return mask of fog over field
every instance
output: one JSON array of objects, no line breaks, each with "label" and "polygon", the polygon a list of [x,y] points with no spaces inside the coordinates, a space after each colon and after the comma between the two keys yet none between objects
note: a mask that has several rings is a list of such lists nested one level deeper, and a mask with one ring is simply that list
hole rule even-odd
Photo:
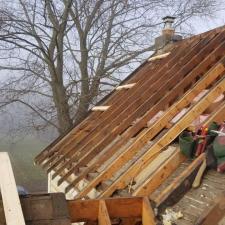
[{"label": "fog over field", "polygon": [[34,165],[33,161],[35,156],[42,150],[53,140],[56,135],[54,131],[47,130],[44,132],[38,132],[35,130],[31,130],[26,120],[27,109],[17,105],[8,107],[7,111],[5,111],[0,113],[0,151],[7,151],[10,157],[15,175],[17,184],[23,186],[27,188],[29,192],[38,192],[47,190],[47,176],[45,172],[39,167]]}]

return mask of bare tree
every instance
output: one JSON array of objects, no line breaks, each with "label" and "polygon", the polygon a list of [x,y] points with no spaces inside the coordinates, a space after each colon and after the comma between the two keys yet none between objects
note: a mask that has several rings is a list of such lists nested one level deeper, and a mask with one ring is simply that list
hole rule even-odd
[{"label": "bare tree", "polygon": [[177,26],[186,23],[193,17],[206,16],[212,15],[218,8],[217,0],[114,0],[16,0],[5,2],[1,11],[0,52],[0,67],[1,71],[0,94],[0,108],[6,107],[10,104],[19,103],[29,108],[31,124],[38,129],[42,129],[50,125],[56,128],[61,135],[86,116],[89,108],[93,104],[120,81],[133,67],[143,59],[143,54],[152,50],[153,39],[158,33],[161,28],[161,17],[169,14],[177,17]]}]

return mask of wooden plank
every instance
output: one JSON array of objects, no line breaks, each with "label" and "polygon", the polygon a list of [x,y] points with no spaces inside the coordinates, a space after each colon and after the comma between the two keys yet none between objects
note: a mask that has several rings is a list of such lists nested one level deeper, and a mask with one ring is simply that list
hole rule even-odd
[{"label": "wooden plank", "polygon": [[116,90],[130,89],[131,88],[135,86],[136,84],[137,83],[133,83],[129,84],[121,85],[117,87],[116,86]]},{"label": "wooden plank", "polygon": [[225,193],[220,196],[210,208],[205,211],[195,224],[196,225],[215,225],[219,223],[221,219],[225,217]]},{"label": "wooden plank", "polygon": [[170,55],[170,52],[169,52],[159,55],[154,56],[148,59],[148,61],[152,62],[153,61],[165,58],[169,55]]},{"label": "wooden plank", "polygon": [[108,110],[110,106],[95,106],[90,110],[95,111],[104,111]]},{"label": "wooden plank", "polygon": [[[121,125],[109,135],[108,136],[108,140],[107,138],[104,140],[91,151],[91,155],[90,155],[87,153],[84,157],[86,158],[80,158],[81,155],[79,155],[80,161],[82,161],[82,164],[84,164],[89,161],[90,161],[90,158],[94,156],[104,147],[105,147],[108,142],[108,141],[112,141],[115,136],[118,133],[116,132],[121,132],[120,127],[123,127],[123,124],[119,124]],[[173,85],[172,83],[168,83],[164,84],[164,88],[168,87],[169,84],[173,86],[174,86],[177,81],[178,77],[180,77],[180,73],[177,73],[177,78],[170,79],[170,82],[173,82]],[[76,155],[72,157],[69,162],[65,163],[64,164],[58,171],[57,169],[55,176],[59,173],[65,168],[66,164],[71,162],[74,161],[75,161]],[[158,92],[154,94],[154,96],[156,99],[157,97],[156,102],[158,98],[161,97],[162,92]],[[64,177],[64,179],[70,175],[73,171],[73,167]],[[142,105],[138,110],[143,113],[146,109],[142,108],[146,106]],[[84,146],[82,151],[84,154],[86,150],[87,152],[88,147],[89,146]],[[128,121],[125,120],[124,124],[125,123],[129,124]],[[185,71],[183,68],[182,72],[184,73]],[[146,101],[150,101],[152,99],[149,99]],[[62,182],[62,181],[63,180],[59,181]],[[81,165],[81,162],[80,163]]]},{"label": "wooden plank", "polygon": [[215,114],[214,112],[212,119],[211,117],[211,121],[214,121],[220,124],[222,122],[225,120],[225,102],[222,102],[220,106],[217,108]]},{"label": "wooden plank", "polygon": [[136,197],[129,197],[125,198],[115,198],[105,199],[106,205],[111,219],[112,218],[134,218],[139,217],[139,219],[142,215],[142,198]]},{"label": "wooden plank", "polygon": [[121,220],[120,225],[137,225],[138,223],[138,219],[134,218],[122,218],[121,217],[120,222]]},{"label": "wooden plank", "polygon": [[67,200],[70,218],[72,223],[79,222],[92,221],[96,221],[98,220],[99,206],[99,200],[69,200],[68,202]]},{"label": "wooden plank", "polygon": [[177,149],[175,153],[164,163],[149,177],[143,184],[139,186],[132,195],[135,196],[148,196],[152,193],[169,177],[177,168],[180,164],[186,160],[186,158],[180,151],[180,149]]},{"label": "wooden plank", "polygon": [[153,211],[149,201],[147,197],[144,197],[143,200],[142,216],[142,224],[145,225],[156,225],[154,212]]},{"label": "wooden plank", "polygon": [[150,198],[155,204],[155,205],[160,211],[170,206],[179,200],[186,191],[190,189],[197,173],[199,168],[204,160],[205,158],[205,154],[203,153],[190,164],[187,169],[184,170],[179,176],[175,178],[173,182],[166,188],[157,196],[155,198],[151,197]]},{"label": "wooden plank", "polygon": [[7,225],[25,225],[25,223],[23,214],[19,198],[17,189],[13,172],[8,154],[8,153],[4,152],[0,152],[0,187],[2,198],[5,216]]},{"label": "wooden plank", "polygon": [[[168,123],[179,110],[188,104],[189,104],[190,99],[191,100],[199,93],[211,83],[224,72],[225,68],[222,64],[218,64],[212,68],[195,86],[194,88],[186,93],[184,97],[166,111],[163,117],[149,128],[146,133],[142,136],[129,148],[111,165],[107,168],[107,170],[94,179],[80,194],[78,194],[79,197],[84,196],[96,185],[103,179],[105,179],[111,176],[111,174],[119,168],[123,164],[124,160],[127,160],[132,151],[136,151],[140,148],[140,144],[146,142],[144,141],[150,140],[152,132],[154,135],[156,130],[158,133],[163,127],[165,123]],[[178,127],[175,126],[170,129],[170,132],[172,129],[171,136],[171,142],[173,138],[172,136],[179,126],[179,124]],[[159,144],[157,147],[157,143],[154,148],[159,149],[161,149],[164,145]],[[192,119],[187,121],[188,124],[190,124]],[[159,150],[155,150],[156,152],[160,152]],[[200,111],[196,116],[200,114]],[[180,124],[180,122],[176,123]],[[181,129],[185,129],[185,126],[184,128]],[[154,155],[153,153],[151,156]],[[160,140],[163,141],[163,139]],[[142,163],[139,164],[142,165]],[[190,114],[189,112],[188,115]]]},{"label": "wooden plank", "polygon": [[[170,130],[161,138],[140,158],[120,177],[103,193],[99,196],[104,197],[110,196],[116,189],[124,188],[129,181],[131,177],[134,177],[148,165],[152,160],[152,158],[159,154],[163,148],[169,144],[195,119],[209,106],[211,102],[212,102],[221,94],[225,91],[225,79],[221,79],[221,81],[203,98],[188,111]],[[225,66],[221,63],[220,68],[224,71]],[[114,166],[119,166],[114,163]]]},{"label": "wooden plank", "polygon": [[98,224],[101,225],[111,225],[110,217],[109,216],[106,205],[104,200],[100,200],[99,203],[99,209],[98,220]]}]

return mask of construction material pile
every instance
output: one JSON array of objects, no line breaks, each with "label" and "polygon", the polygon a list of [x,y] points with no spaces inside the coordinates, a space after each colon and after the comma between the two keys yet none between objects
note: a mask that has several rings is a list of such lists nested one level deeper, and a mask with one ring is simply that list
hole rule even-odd
[{"label": "construction material pile", "polygon": [[[194,130],[195,131],[185,130],[179,137],[179,141],[180,149],[183,154],[189,158],[194,158],[198,156],[203,153],[205,154],[205,159],[202,165],[199,170],[199,172],[202,176],[206,168],[216,169],[217,171],[221,173],[225,172],[225,123],[219,124],[213,122],[207,127],[203,126]],[[200,183],[199,184],[199,180],[197,183],[193,182],[193,187],[198,187]],[[200,176],[197,175],[196,178]]]}]

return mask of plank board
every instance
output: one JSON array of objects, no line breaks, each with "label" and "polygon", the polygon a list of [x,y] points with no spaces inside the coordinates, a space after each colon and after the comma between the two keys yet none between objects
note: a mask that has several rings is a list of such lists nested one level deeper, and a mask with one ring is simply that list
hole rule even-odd
[{"label": "plank board", "polygon": [[142,218],[142,224],[145,225],[156,225],[154,212],[153,211],[149,201],[147,197],[144,197],[143,200]]},{"label": "plank board", "polygon": [[109,216],[106,205],[104,200],[100,200],[99,203],[99,209],[98,220],[98,224],[101,225],[111,225],[110,217]]},{"label": "plank board", "polygon": [[7,225],[25,225],[24,217],[23,214],[19,198],[17,189],[13,172],[8,154],[8,153],[4,152],[0,152],[0,186],[3,204],[5,215]]}]

